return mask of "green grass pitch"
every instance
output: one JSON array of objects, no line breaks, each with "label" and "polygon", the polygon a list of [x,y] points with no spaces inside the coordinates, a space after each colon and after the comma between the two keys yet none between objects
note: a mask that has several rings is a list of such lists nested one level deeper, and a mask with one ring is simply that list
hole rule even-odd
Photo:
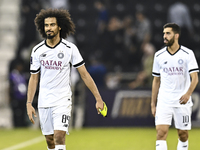
[{"label": "green grass pitch", "polygon": [[[136,127],[124,128],[126,127],[120,128],[112,128],[84,128],[80,130],[73,130],[75,129],[70,130],[70,136],[66,135],[66,140],[67,150],[155,150],[155,146],[156,134],[155,128],[140,128]],[[38,142],[32,144],[32,143],[22,148],[17,148],[20,150],[47,150],[45,141],[41,133],[40,129],[35,130],[26,128],[21,128],[17,129],[10,129],[12,130],[4,129],[0,129],[0,150],[8,150],[9,147],[21,144],[23,145],[26,141],[29,141],[38,137],[42,137]],[[189,150],[200,150],[200,128],[193,128],[189,133]],[[167,140],[169,150],[176,150],[178,140],[177,133],[176,129],[170,128]]]}]

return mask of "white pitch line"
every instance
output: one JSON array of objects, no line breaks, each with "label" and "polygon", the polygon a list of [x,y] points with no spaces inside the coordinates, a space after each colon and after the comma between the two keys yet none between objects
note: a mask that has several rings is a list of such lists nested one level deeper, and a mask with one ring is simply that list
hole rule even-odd
[{"label": "white pitch line", "polygon": [[24,142],[21,143],[7,148],[1,150],[18,150],[18,149],[26,147],[40,142],[44,140],[44,136],[40,136],[40,137],[35,138],[31,140]]}]

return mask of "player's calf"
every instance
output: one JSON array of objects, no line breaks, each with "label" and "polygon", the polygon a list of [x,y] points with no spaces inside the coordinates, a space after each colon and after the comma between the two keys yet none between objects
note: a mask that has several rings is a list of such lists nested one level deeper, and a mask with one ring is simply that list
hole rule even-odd
[{"label": "player's calf", "polygon": [[54,133],[54,139],[55,145],[65,145],[65,140],[66,132],[64,131],[59,130],[55,130]]},{"label": "player's calf", "polygon": [[54,140],[54,136],[52,135],[45,135],[46,140],[48,147],[49,150],[52,150],[50,149],[54,150],[55,146]]},{"label": "player's calf", "polygon": [[186,130],[179,130],[178,128],[178,133],[179,139],[180,141],[185,142],[188,140],[188,131]]}]

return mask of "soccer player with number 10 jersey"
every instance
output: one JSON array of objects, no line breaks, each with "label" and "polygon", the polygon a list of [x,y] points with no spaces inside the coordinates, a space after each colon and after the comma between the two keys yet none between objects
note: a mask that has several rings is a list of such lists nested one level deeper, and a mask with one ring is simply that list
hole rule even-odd
[{"label": "soccer player with number 10 jersey", "polygon": [[155,118],[155,122],[157,134],[156,150],[167,150],[167,145],[166,141],[168,133],[168,131],[172,121],[172,117],[174,119],[175,127],[178,132],[178,141],[177,150],[188,150],[188,132],[191,128],[191,123],[192,103],[191,96],[198,82],[198,74],[199,70],[197,62],[193,51],[179,44],[180,32],[180,28],[177,24],[173,23],[166,23],[163,28],[163,36],[164,42],[166,46],[160,50],[155,53],[154,58],[153,69],[152,73],[154,77],[152,85],[152,90],[151,109],[152,113]]}]

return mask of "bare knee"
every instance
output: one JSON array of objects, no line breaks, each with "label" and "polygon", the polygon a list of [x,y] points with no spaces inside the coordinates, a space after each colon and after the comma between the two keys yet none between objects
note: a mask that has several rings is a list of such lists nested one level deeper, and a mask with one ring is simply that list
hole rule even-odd
[{"label": "bare knee", "polygon": [[66,133],[67,132],[63,131],[56,130],[54,133],[55,146],[56,145],[65,145],[65,139]]},{"label": "bare knee", "polygon": [[168,133],[168,128],[170,127],[163,125],[158,125],[160,126],[156,126],[157,134],[157,140],[166,140]]},{"label": "bare knee", "polygon": [[184,142],[188,140],[188,131],[186,130],[178,130],[178,134],[179,138],[180,141]]},{"label": "bare knee", "polygon": [[52,149],[55,148],[54,137],[53,135],[45,135],[46,140],[48,147],[48,148]]}]

